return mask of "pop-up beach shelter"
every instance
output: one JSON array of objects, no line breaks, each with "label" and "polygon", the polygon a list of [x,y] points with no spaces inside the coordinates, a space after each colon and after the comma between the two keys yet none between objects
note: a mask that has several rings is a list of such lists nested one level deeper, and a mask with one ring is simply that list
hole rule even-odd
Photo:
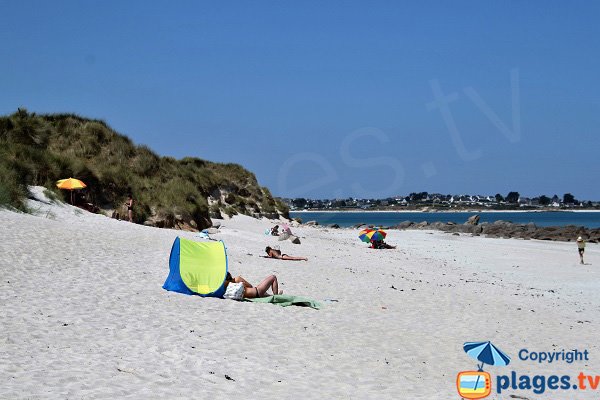
[{"label": "pop-up beach shelter", "polygon": [[174,242],[171,251],[169,262],[170,272],[163,286],[166,290],[192,295],[196,294],[205,297],[221,297],[224,293],[224,283],[227,272],[227,258],[225,246],[222,241],[204,242],[197,242],[177,237]]}]

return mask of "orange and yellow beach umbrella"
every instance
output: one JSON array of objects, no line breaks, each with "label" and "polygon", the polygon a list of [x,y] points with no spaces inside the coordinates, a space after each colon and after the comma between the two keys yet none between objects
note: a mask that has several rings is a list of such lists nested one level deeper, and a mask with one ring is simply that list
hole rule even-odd
[{"label": "orange and yellow beach umbrella", "polygon": [[87,187],[87,185],[83,182],[77,179],[73,178],[69,178],[67,179],[62,179],[58,181],[57,182],[57,186],[59,189],[74,190],[81,189]]},{"label": "orange and yellow beach umbrella", "polygon": [[71,192],[71,204],[73,204],[73,192],[71,191],[86,188],[87,186],[85,183],[77,179],[73,178],[67,178],[69,179],[64,179],[58,180],[56,186],[60,189],[70,190]]}]

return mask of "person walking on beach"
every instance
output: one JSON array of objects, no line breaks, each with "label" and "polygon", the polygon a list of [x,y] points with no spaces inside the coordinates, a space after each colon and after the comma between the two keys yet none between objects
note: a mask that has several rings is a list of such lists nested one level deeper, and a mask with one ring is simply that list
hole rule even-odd
[{"label": "person walking on beach", "polygon": [[581,236],[580,235],[577,239],[578,253],[579,251],[580,260],[580,264],[584,264],[584,257],[583,259],[585,248],[585,242]]},{"label": "person walking on beach", "polygon": [[222,296],[227,299],[240,300],[244,298],[253,298],[266,297],[268,289],[271,289],[273,294],[283,294],[283,291],[279,291],[277,277],[274,275],[269,275],[260,283],[255,287],[243,278],[240,276],[233,278],[231,274],[228,271],[225,281],[225,294]]},{"label": "person walking on beach", "polygon": [[133,222],[133,209],[134,201],[131,192],[128,195],[128,199],[125,205],[127,208],[129,222]]},{"label": "person walking on beach", "polygon": [[286,254],[282,254],[280,250],[277,250],[267,246],[265,250],[268,258],[274,258],[284,260],[304,261],[308,261],[308,258],[304,257],[296,257],[290,256]]}]

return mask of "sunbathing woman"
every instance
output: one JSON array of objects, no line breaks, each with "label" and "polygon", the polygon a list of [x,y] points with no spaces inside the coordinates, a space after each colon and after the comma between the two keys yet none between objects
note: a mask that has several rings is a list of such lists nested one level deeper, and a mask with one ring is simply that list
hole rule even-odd
[{"label": "sunbathing woman", "polygon": [[239,300],[246,298],[268,297],[267,292],[270,288],[274,294],[283,294],[283,291],[278,290],[278,283],[276,275],[271,275],[265,278],[260,284],[255,287],[253,286],[241,276],[233,278],[229,272],[228,272],[224,283],[226,291],[223,297],[228,299]]},{"label": "sunbathing woman", "polygon": [[268,246],[267,246],[265,250],[269,258],[274,258],[284,260],[304,261],[308,261],[308,258],[304,257],[296,257],[290,256],[286,254],[282,254],[281,251],[272,248]]}]

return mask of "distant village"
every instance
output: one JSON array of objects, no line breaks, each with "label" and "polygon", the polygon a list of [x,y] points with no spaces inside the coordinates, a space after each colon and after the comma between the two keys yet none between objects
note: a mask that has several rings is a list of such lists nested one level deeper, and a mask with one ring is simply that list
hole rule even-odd
[{"label": "distant village", "polygon": [[421,193],[412,193],[406,196],[398,196],[382,199],[356,199],[351,197],[344,199],[330,199],[282,198],[281,200],[287,204],[291,211],[315,210],[409,210],[435,211],[468,209],[513,210],[517,209],[524,210],[552,210],[575,209],[600,209],[600,201],[579,201],[569,192],[560,197],[556,194],[551,197],[544,195],[533,198],[522,196],[517,192],[510,192],[505,196],[498,194],[493,196],[471,195],[447,195],[435,193],[419,192]]}]

